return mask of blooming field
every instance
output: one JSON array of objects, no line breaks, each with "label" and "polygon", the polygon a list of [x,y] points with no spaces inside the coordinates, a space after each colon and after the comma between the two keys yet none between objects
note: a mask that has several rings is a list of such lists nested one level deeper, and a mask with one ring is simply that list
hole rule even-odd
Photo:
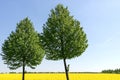
[{"label": "blooming field", "polygon": [[[70,74],[69,77],[70,75],[70,80],[120,80],[120,74]],[[25,76],[25,80],[66,80],[65,75],[66,74],[54,74],[50,73],[52,74],[26,74]],[[21,80],[22,76],[22,74],[0,74],[0,80]]]}]

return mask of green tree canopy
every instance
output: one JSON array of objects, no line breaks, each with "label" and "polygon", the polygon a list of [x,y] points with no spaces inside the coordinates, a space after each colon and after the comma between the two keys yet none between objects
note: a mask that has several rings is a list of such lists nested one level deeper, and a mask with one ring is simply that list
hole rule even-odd
[{"label": "green tree canopy", "polygon": [[27,18],[26,18],[22,20],[21,19],[20,23],[17,24],[17,27],[15,31],[14,32],[12,31],[10,35],[7,39],[7,40],[4,41],[2,48],[3,53],[2,54],[2,59],[3,59],[5,64],[7,64],[10,69],[16,69],[22,66],[23,68],[23,80],[24,80],[24,74],[26,65],[27,66],[31,68],[35,68],[35,66],[40,64],[44,56],[44,51],[41,46],[38,34],[35,30],[31,21]]},{"label": "green tree canopy", "polygon": [[65,9],[63,5],[59,4],[54,8],[56,9],[52,9],[48,19],[46,23],[43,26],[43,33],[41,34],[42,44],[43,45],[46,52],[46,59],[51,60],[59,60],[63,59],[64,61],[66,74],[67,80],[68,80],[66,61],[66,59],[69,59],[77,57],[81,55],[86,49],[88,45],[87,42],[88,42],[86,36],[85,32],[83,31],[83,27],[80,26],[80,22],[77,20],[73,18],[74,17],[70,15],[70,11],[69,13],[67,6]]}]

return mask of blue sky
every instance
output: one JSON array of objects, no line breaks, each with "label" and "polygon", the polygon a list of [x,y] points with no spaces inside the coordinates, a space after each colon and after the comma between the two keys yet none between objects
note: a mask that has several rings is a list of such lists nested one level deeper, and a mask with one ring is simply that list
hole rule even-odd
[{"label": "blue sky", "polygon": [[[81,23],[81,27],[82,25],[87,35],[89,45],[85,52],[80,56],[76,58],[69,60],[67,60],[67,63],[70,64],[70,71],[75,71],[79,72],[90,71],[94,72],[95,71],[100,71],[104,69],[111,69],[120,68],[120,23],[120,4],[119,6],[120,1],[118,0],[0,0],[0,47],[1,47],[4,40],[8,37],[10,33],[16,29],[16,25],[18,22],[26,17],[29,17],[33,23],[36,31],[41,32],[42,32],[42,26],[46,21],[48,17],[48,14],[50,14],[50,10],[55,7],[59,3],[65,5],[63,6],[68,6],[69,12],[70,10],[71,15],[73,15],[75,19],[79,20]],[[56,71],[64,71],[64,68],[63,61],[49,61],[44,59],[42,63],[34,69],[26,68],[27,71],[37,71],[41,72]],[[3,64],[2,58],[0,55],[0,72],[8,72],[10,71],[7,65]],[[16,70],[11,70],[14,71],[22,71],[22,69],[20,68]],[[0,52],[2,52],[1,50],[0,48]]]}]

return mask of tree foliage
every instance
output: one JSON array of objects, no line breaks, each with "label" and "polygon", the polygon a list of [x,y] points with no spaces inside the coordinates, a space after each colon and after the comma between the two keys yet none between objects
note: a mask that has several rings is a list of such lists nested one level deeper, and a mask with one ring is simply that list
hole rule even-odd
[{"label": "tree foliage", "polygon": [[[65,67],[66,68],[67,68],[66,63],[66,59],[70,59],[80,56],[86,49],[88,45],[87,42],[88,42],[86,36],[85,32],[83,31],[83,27],[80,26],[80,22],[77,20],[73,18],[74,17],[70,15],[70,11],[69,13],[67,6],[65,9],[63,5],[59,4],[54,8],[56,9],[52,9],[48,19],[46,23],[43,26],[43,33],[41,34],[42,44],[43,45],[46,52],[46,59],[51,60],[59,60],[64,59]],[[67,69],[66,70],[67,72]]]},{"label": "tree foliage", "polygon": [[[55,60],[59,60],[64,58],[69,59],[80,56],[85,50],[86,49],[88,45],[87,42],[86,35],[83,30],[84,29],[80,26],[80,22],[74,19],[73,20],[73,16],[70,16],[70,14],[67,8],[64,8],[63,5],[58,4],[56,8],[51,10],[51,14],[50,14],[48,19],[46,23],[43,27],[43,31],[42,36],[43,42],[42,42],[44,47],[46,51],[46,58],[48,59]],[[62,52],[62,48],[63,50],[65,52]]]},{"label": "tree foliage", "polygon": [[2,59],[3,59],[5,64],[7,64],[10,69],[16,69],[22,66],[25,68],[25,66],[27,66],[34,69],[36,65],[39,65],[41,63],[42,59],[44,56],[44,51],[41,46],[40,41],[38,34],[35,30],[31,21],[27,18],[24,19],[19,22],[21,23],[18,23],[15,31],[14,32],[12,31],[8,38],[4,41],[2,48],[3,53],[2,54]]},{"label": "tree foliage", "polygon": [[116,69],[114,69],[102,70],[102,73],[113,73],[120,74],[120,68]]}]

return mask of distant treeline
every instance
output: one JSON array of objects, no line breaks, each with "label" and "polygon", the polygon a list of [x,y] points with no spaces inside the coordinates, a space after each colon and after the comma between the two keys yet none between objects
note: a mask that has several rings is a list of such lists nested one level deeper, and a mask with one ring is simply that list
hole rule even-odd
[{"label": "distant treeline", "polygon": [[[25,72],[27,75],[27,73],[30,74],[43,74],[46,73],[48,74],[51,73],[49,74],[54,73],[66,73],[64,72]],[[21,74],[23,72],[1,72],[0,74]],[[72,73],[80,73],[78,72],[69,72]]]},{"label": "distant treeline", "polygon": [[113,73],[120,74],[120,68],[116,69],[112,70],[114,69],[102,70],[102,73]]},{"label": "distant treeline", "polygon": [[[24,72],[27,74],[59,74],[64,73],[66,72]],[[82,74],[86,74],[90,73],[91,74],[97,74],[95,73],[99,74],[101,72],[68,72],[71,74],[80,74],[78,73]],[[2,72],[4,73],[0,73],[1,74],[21,74],[23,72]]]}]

